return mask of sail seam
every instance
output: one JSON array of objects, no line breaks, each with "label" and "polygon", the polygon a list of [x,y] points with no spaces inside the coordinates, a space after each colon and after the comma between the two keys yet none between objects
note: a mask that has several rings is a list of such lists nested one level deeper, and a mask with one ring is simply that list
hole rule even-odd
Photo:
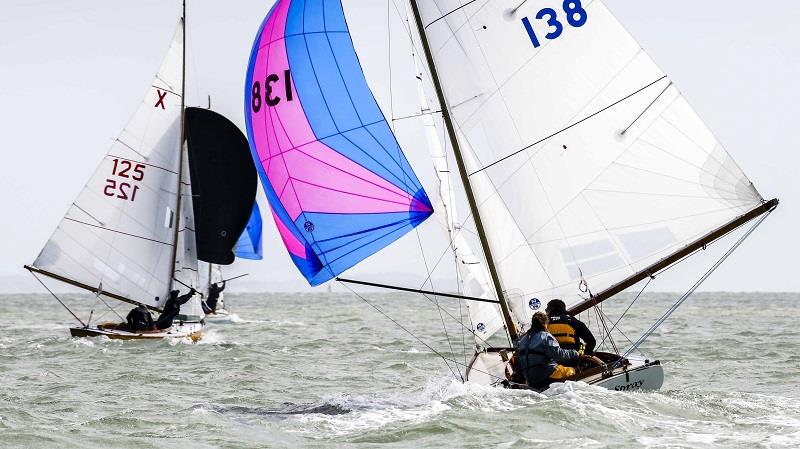
[{"label": "sail seam", "polygon": [[[74,262],[75,266],[85,272],[87,276],[92,276],[93,270],[85,265],[78,259],[68,253],[63,253],[62,256],[67,258]],[[97,254],[94,253],[79,240],[59,226],[58,230],[59,230],[67,237],[73,241],[73,243],[83,249],[88,253],[99,258]],[[155,274],[149,271],[149,268],[143,266],[133,259],[126,257],[125,260],[143,272],[151,276],[152,278],[156,278]],[[132,279],[123,273],[116,273],[121,277],[133,285],[142,292],[143,292],[145,297],[150,294],[146,289],[140,286]],[[102,242],[110,247],[113,246],[111,242],[104,241]],[[102,275],[99,280],[101,282],[105,275]]]},{"label": "sail seam", "polygon": [[[160,166],[145,162],[129,158],[124,157],[109,153],[107,157],[115,158],[137,163],[162,170],[173,174],[177,174],[177,172]],[[140,153],[121,140],[117,139],[118,142],[140,155],[145,156]]]},{"label": "sail seam", "polygon": [[456,8],[436,19],[424,26],[425,30],[426,29],[437,22],[462,9],[471,4],[476,2],[478,0],[470,0],[469,2]]},{"label": "sail seam", "polygon": [[486,170],[508,159],[556,136],[602,113],[614,107],[640,93],[652,86],[665,79],[668,77],[664,76],[621,99],[586,117],[577,122],[562,129],[550,135],[524,147],[504,157],[469,174],[471,176]]},{"label": "sail seam", "polygon": [[114,233],[128,236],[157,243],[169,246],[173,246],[172,244],[154,239],[149,238],[129,233],[92,224],[88,223],[68,217],[64,217],[64,219],[81,224]]}]

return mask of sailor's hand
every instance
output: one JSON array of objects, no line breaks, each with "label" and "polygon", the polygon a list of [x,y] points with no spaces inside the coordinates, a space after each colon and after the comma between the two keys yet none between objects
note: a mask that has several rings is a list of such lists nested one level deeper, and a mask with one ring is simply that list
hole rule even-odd
[{"label": "sailor's hand", "polygon": [[196,294],[197,292],[194,288],[190,288],[190,292],[189,292],[192,296]]},{"label": "sailor's hand", "polygon": [[581,343],[577,349],[579,356],[583,356],[585,352],[585,344]]}]

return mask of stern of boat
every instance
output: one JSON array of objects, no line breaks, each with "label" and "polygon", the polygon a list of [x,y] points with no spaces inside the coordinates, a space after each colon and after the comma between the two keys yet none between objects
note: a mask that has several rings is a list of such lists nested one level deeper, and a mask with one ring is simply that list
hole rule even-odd
[{"label": "stern of boat", "polygon": [[[617,391],[653,391],[661,388],[664,381],[664,373],[660,361],[651,361],[642,357],[628,357],[626,363],[612,368],[608,366],[594,370],[587,370],[584,375],[579,381]],[[500,386],[505,380],[507,360],[512,355],[511,351],[487,351],[476,353],[468,366],[465,380],[482,385]]]}]

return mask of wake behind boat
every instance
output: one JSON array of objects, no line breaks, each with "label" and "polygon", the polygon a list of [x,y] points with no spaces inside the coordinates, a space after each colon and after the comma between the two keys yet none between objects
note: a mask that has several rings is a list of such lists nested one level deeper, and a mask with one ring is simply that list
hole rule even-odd
[{"label": "wake behind boat", "polygon": [[[139,107],[70,208],[34,262],[26,268],[82,325],[69,330],[76,337],[104,336],[116,339],[200,338],[205,324],[198,277],[198,261],[226,265],[235,261],[234,248],[248,221],[255,201],[257,181],[246,138],[236,126],[224,117],[210,110],[185,106],[185,3],[184,13],[165,59]],[[95,305],[101,308],[95,318],[94,308],[84,322],[40,279],[39,274],[95,294]],[[136,306],[124,318],[106,298]],[[97,320],[111,312],[123,322],[92,324],[92,317]]]}]

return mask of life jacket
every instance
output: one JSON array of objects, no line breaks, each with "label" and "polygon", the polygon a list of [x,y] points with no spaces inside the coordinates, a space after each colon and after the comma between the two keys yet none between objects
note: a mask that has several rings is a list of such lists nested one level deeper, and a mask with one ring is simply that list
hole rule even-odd
[{"label": "life jacket", "polygon": [[532,387],[539,388],[546,386],[550,375],[555,369],[557,363],[549,357],[545,351],[544,345],[548,344],[547,340],[554,338],[545,331],[532,331],[530,330],[517,340],[515,355],[518,361],[519,369],[523,374],[527,384]]},{"label": "life jacket", "polygon": [[576,347],[579,341],[577,335],[577,331],[572,324],[573,317],[566,314],[558,314],[549,318],[548,331],[550,333],[555,337],[561,347],[564,348],[572,349]]}]

